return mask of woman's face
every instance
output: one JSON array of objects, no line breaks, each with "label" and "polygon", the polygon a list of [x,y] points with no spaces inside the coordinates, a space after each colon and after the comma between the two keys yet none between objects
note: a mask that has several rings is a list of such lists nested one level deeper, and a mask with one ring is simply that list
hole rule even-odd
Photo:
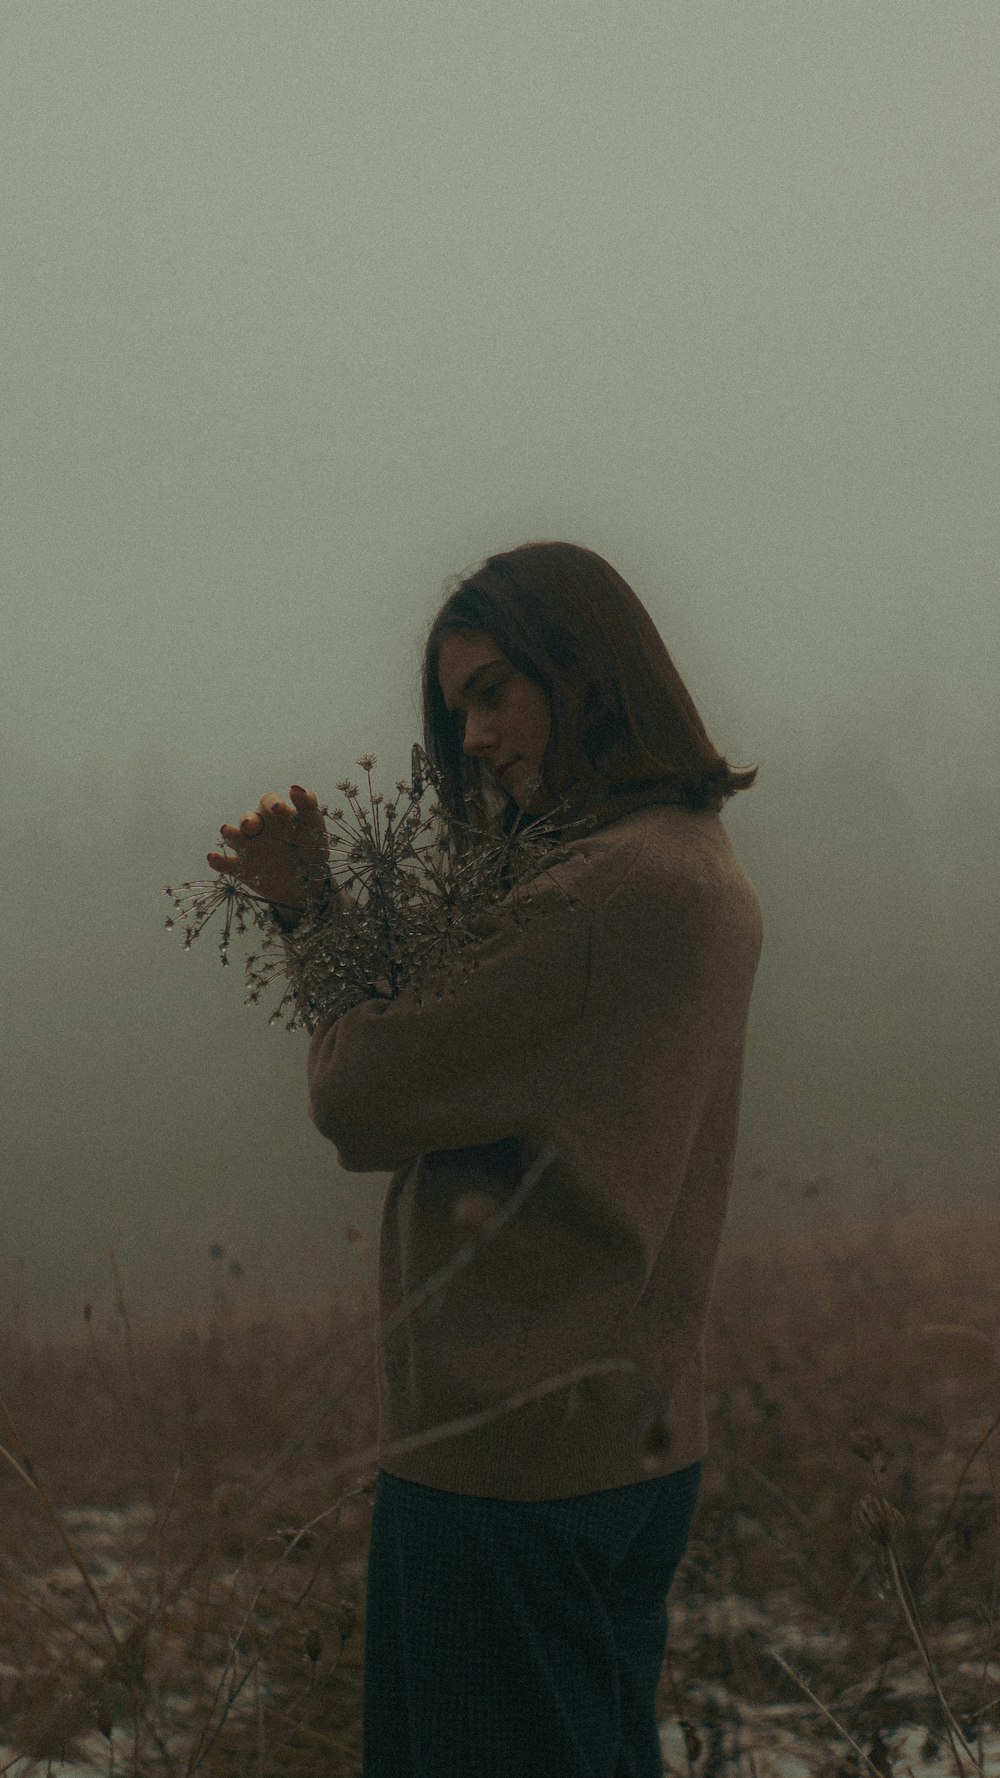
[{"label": "woman's face", "polygon": [[521,809],[541,815],[553,807],[555,802],[531,782],[538,777],[550,733],[551,716],[548,698],[542,688],[519,671],[504,657],[488,632],[447,633],[441,640],[438,653],[438,678],[446,707],[458,716],[465,754],[486,764],[500,788],[513,798]]}]

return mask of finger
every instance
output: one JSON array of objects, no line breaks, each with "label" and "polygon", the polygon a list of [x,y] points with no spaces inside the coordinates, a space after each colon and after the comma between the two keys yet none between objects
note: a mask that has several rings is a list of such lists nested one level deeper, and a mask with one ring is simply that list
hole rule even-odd
[{"label": "finger", "polygon": [[258,807],[262,815],[282,817],[293,813],[275,793],[267,792],[261,798]]},{"label": "finger", "polygon": [[232,845],[237,844],[242,836],[240,828],[234,826],[228,823],[223,823],[220,828],[220,834],[224,841]]},{"label": "finger", "polygon": [[303,829],[326,833],[324,821],[319,809],[318,798],[315,792],[302,789],[298,786],[293,786],[290,794]]},{"label": "finger", "polygon": [[262,831],[264,824],[262,815],[257,811],[247,811],[241,819],[240,824],[240,834],[245,837],[251,837]]},{"label": "finger", "polygon": [[236,874],[239,864],[238,859],[216,851],[210,851],[207,855],[207,861],[214,870]]}]

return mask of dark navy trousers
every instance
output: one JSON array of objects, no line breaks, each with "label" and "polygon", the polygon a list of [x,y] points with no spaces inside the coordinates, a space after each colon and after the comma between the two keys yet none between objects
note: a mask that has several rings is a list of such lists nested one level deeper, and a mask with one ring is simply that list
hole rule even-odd
[{"label": "dark navy trousers", "polygon": [[667,1591],[685,1551],[698,1498],[702,1466],[699,1462],[673,1474],[618,1488],[550,1501],[513,1502],[440,1490],[377,1472],[368,1562],[363,1687],[363,1778],[663,1778],[655,1700],[667,1645]]}]

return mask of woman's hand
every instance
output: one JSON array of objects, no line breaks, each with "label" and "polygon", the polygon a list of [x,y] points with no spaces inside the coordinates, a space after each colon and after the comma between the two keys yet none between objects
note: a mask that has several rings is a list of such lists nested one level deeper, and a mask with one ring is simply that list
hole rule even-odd
[{"label": "woman's hand", "polygon": [[273,903],[285,917],[293,918],[308,898],[319,896],[330,881],[329,860],[329,840],[315,793],[293,784],[290,791],[291,809],[274,793],[264,793],[256,810],[245,813],[238,827],[225,823],[220,827],[220,835],[236,856],[210,851],[207,856],[210,866],[239,880],[251,891]]}]

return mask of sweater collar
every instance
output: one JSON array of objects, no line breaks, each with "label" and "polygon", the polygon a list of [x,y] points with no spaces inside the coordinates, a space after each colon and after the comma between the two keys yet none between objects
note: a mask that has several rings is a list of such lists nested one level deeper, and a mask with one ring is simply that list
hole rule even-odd
[{"label": "sweater collar", "polygon": [[611,824],[636,809],[667,803],[683,806],[684,800],[677,788],[662,780],[648,780],[609,787],[607,791],[578,812],[570,811],[564,814],[559,825],[546,830],[554,840],[571,840]]}]

